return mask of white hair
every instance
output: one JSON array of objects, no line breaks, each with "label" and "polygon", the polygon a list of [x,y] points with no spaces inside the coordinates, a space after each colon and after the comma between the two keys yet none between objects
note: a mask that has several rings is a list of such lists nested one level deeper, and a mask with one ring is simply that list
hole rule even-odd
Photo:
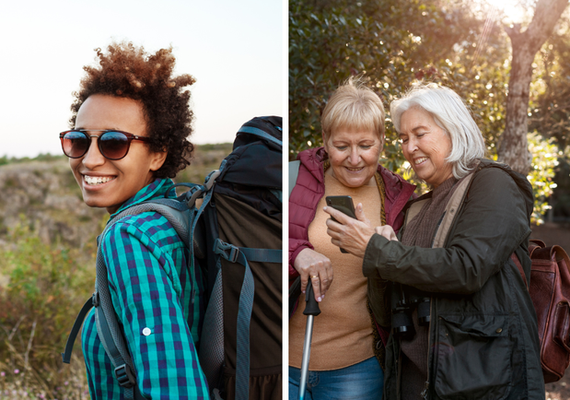
[{"label": "white hair", "polygon": [[413,86],[402,98],[393,101],[390,105],[390,112],[392,121],[396,130],[400,135],[401,119],[402,114],[409,109],[418,107],[430,113],[439,127],[450,137],[452,148],[445,161],[453,165],[453,174],[455,178],[460,179],[465,176],[474,168],[473,164],[476,159],[484,157],[486,152],[485,142],[481,132],[461,98],[451,89],[433,83]]}]

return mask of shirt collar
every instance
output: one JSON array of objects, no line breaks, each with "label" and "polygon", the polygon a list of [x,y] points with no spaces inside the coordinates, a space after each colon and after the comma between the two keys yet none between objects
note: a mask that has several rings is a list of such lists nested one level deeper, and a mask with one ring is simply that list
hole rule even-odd
[{"label": "shirt collar", "polygon": [[157,179],[143,188],[119,207],[117,211],[110,216],[110,221],[119,213],[128,208],[154,198],[175,197],[175,192],[170,190],[174,184],[172,180],[168,178],[163,179]]}]

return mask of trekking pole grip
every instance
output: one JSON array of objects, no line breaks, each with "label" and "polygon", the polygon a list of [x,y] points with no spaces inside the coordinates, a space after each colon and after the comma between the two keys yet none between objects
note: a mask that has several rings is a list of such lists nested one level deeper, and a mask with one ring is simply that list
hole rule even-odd
[{"label": "trekking pole grip", "polygon": [[317,301],[316,301],[314,296],[312,284],[310,280],[309,280],[306,291],[305,298],[307,304],[303,313],[305,315],[311,315],[316,316],[320,314],[321,312]]}]

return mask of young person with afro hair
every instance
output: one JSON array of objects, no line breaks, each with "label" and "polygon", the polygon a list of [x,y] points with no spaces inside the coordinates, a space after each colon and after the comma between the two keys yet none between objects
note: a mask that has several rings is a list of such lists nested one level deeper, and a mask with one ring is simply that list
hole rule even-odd
[{"label": "young person with afro hair", "polygon": [[[99,65],[83,67],[86,72],[72,105],[71,130],[60,134],[63,149],[87,205],[93,207],[104,207],[110,213],[109,224],[120,212],[150,199],[175,197],[171,178],[188,165],[193,146],[187,139],[192,132],[191,124],[193,115],[189,107],[190,92],[184,88],[195,83],[191,75],[173,76],[175,61],[171,48],[158,50],[154,55],[130,43],[113,43],[104,51],[96,49]],[[207,384],[197,356],[198,334],[204,310],[202,295],[204,289],[199,269],[189,272],[186,267],[189,251],[166,218],[156,212],[146,212],[125,217],[111,227],[99,241],[106,265],[112,304],[118,320],[122,327],[134,366],[137,382],[134,392],[146,398],[209,399]],[[97,333],[95,314],[92,309],[85,321],[82,334],[82,345],[92,399],[123,399],[125,394],[115,377],[114,368]]]}]

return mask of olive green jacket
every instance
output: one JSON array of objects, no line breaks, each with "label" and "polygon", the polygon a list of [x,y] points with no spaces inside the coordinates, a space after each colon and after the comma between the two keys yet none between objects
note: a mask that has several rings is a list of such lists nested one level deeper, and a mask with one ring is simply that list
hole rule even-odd
[{"label": "olive green jacket", "polygon": [[[531,299],[518,269],[510,259],[511,253],[516,252],[528,279],[530,275],[530,260],[527,249],[533,203],[532,189],[525,177],[511,170],[507,166],[487,160],[481,160],[457,208],[448,204],[445,214],[450,225],[446,227],[447,233],[441,240],[440,248],[423,248],[404,245],[375,234],[368,243],[363,264],[363,274],[369,278],[369,291],[374,313],[386,323],[386,309],[388,305],[385,280],[401,283],[431,293],[431,322],[429,328],[428,379],[423,396],[427,399],[545,399],[544,385],[540,363],[536,315]],[[400,351],[399,341],[391,335],[387,343],[384,400],[399,399],[401,384],[405,384],[398,375]],[[431,195],[427,194],[412,202],[417,202]]]}]

